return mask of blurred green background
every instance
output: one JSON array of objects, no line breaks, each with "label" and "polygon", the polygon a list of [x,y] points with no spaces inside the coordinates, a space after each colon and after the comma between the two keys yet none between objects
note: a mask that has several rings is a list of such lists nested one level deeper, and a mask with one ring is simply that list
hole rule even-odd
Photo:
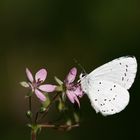
[{"label": "blurred green background", "polygon": [[[48,69],[48,73],[47,82],[54,83],[53,76],[57,76],[61,79],[63,79],[71,67],[76,66],[73,60],[75,57],[83,66],[88,73],[104,63],[121,56],[130,55],[135,55],[139,64],[140,58],[140,2],[137,0],[84,0],[32,0],[0,0],[0,7],[0,77],[0,140],[7,140],[11,139],[16,140],[29,139],[30,135],[29,129],[26,128],[27,119],[25,118],[25,114],[27,107],[27,103],[24,97],[27,90],[18,85],[20,81],[25,80],[25,68],[28,67],[35,73],[39,69],[43,67]],[[88,98],[85,96],[81,101],[81,107],[80,111],[82,115],[82,120],[80,128],[74,129],[69,132],[58,132],[54,130],[46,130],[37,138],[40,140],[50,139],[55,140],[59,139],[62,140],[83,140],[87,139],[100,140],[104,139],[117,140],[139,139],[140,111],[139,70],[133,87],[130,89],[131,97],[130,102],[126,109],[119,114],[107,117],[103,117],[95,112],[91,107]]]}]

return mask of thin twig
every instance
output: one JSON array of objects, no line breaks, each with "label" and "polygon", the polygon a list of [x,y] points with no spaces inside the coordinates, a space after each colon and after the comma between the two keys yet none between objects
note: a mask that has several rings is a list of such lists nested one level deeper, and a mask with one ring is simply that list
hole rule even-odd
[{"label": "thin twig", "polygon": [[79,123],[75,123],[77,124],[67,125],[68,124],[61,125],[47,124],[40,124],[40,127],[45,128],[52,128],[62,130],[69,130],[76,127],[79,127]]},{"label": "thin twig", "polygon": [[36,132],[33,130],[31,130],[31,140],[36,140]]},{"label": "thin twig", "polygon": [[[29,111],[32,112],[32,99],[30,95],[29,100]],[[32,124],[32,119],[30,115],[29,119]]]},{"label": "thin twig", "polygon": [[32,100],[30,95],[29,100],[29,109],[31,112],[32,108],[32,102],[31,104]]},{"label": "thin twig", "polygon": [[59,95],[61,93],[59,92],[57,93],[53,96],[52,100],[48,106],[47,106],[46,110],[43,115],[39,118],[39,121],[45,117],[47,115],[50,108]]},{"label": "thin twig", "polygon": [[35,125],[36,123],[38,118],[39,112],[37,112],[35,118]]}]

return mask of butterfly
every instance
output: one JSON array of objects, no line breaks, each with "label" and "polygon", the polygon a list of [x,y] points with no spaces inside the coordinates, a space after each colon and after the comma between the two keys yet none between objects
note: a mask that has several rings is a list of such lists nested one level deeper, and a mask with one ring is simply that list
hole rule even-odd
[{"label": "butterfly", "polygon": [[83,91],[89,98],[91,102],[92,107],[95,109],[96,113],[100,112],[103,116],[112,115],[120,112],[121,111],[128,105],[130,97],[128,90],[132,85],[136,76],[137,68],[137,62],[135,57],[133,56],[124,56],[126,57],[121,57],[113,60],[97,68],[90,73],[83,76],[83,74],[80,75],[80,79],[81,87]]}]

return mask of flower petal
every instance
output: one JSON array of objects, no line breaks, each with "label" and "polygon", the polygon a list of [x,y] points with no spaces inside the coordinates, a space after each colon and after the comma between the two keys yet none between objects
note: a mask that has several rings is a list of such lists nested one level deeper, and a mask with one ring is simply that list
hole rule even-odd
[{"label": "flower petal", "polygon": [[76,95],[74,99],[76,101],[80,109],[80,103],[78,98],[77,97]]},{"label": "flower petal", "polygon": [[39,89],[45,92],[51,92],[55,91],[55,89],[57,86],[56,85],[46,84],[44,85],[39,86]]},{"label": "flower petal", "polygon": [[77,69],[75,67],[71,69],[68,74],[65,80],[66,83],[69,84],[73,82],[75,80],[77,72]]},{"label": "flower petal", "polygon": [[75,100],[80,108],[80,103],[78,98],[77,97],[74,93],[73,91],[68,90],[67,89],[66,94],[68,98],[71,102],[71,103],[75,103]]},{"label": "flower petal", "polygon": [[72,93],[74,92],[72,92],[68,90],[67,89],[66,94],[71,103],[75,103],[74,102],[75,95]]},{"label": "flower petal", "polygon": [[33,92],[34,92],[34,88],[32,84],[33,83],[28,83],[32,91]]},{"label": "flower petal", "polygon": [[35,78],[36,82],[42,82],[40,83],[44,82],[47,76],[47,71],[45,69],[41,69],[36,73]]},{"label": "flower petal", "polygon": [[29,81],[32,82],[34,81],[32,74],[28,68],[26,68],[26,74]]},{"label": "flower petal", "polygon": [[38,98],[42,101],[46,101],[46,97],[43,93],[36,89],[35,88],[35,93]]},{"label": "flower petal", "polygon": [[82,97],[83,96],[83,92],[80,86],[76,87],[76,90],[74,92],[75,95],[79,97]]}]

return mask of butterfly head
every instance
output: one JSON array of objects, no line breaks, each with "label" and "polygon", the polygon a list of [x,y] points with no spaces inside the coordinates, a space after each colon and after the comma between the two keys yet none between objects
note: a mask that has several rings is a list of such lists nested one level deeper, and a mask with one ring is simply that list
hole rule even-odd
[{"label": "butterfly head", "polygon": [[86,79],[87,75],[86,73],[81,73],[79,77],[80,78],[78,82],[81,84],[81,87],[84,93],[87,93],[87,87],[88,89],[87,82],[87,77]]},{"label": "butterfly head", "polygon": [[85,73],[81,73],[79,77],[81,79],[85,77],[87,75]]}]

